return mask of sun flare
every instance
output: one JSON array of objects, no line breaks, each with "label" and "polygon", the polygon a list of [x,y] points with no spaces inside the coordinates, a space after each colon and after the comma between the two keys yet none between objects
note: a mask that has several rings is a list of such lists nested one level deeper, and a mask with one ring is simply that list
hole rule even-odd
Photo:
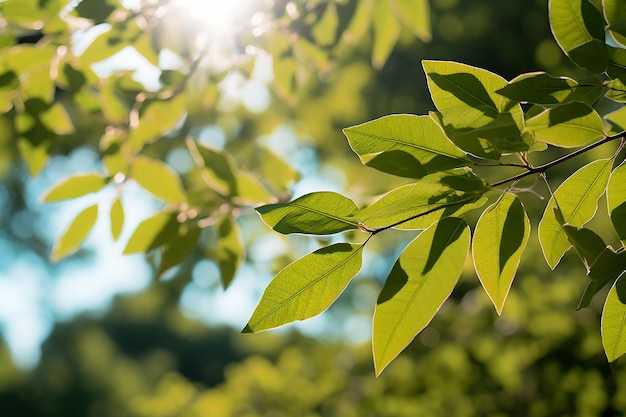
[{"label": "sun flare", "polygon": [[205,23],[207,30],[215,34],[227,35],[237,32],[242,19],[246,13],[251,11],[254,0],[176,0],[175,4],[186,10],[191,17],[196,20]]}]

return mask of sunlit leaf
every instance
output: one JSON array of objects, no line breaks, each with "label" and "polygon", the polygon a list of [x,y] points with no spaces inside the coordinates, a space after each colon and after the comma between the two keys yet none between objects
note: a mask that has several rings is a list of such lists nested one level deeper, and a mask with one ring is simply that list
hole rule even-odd
[{"label": "sunlit leaf", "polygon": [[530,236],[530,222],[523,206],[515,194],[507,193],[495,203],[486,209],[477,222],[472,244],[472,251],[475,268],[480,281],[499,314],[501,314],[520,261],[523,252]]},{"label": "sunlit leaf", "polygon": [[446,218],[423,232],[407,246],[393,267],[378,298],[374,313],[373,328],[373,349],[376,374],[380,375],[384,368],[404,350],[417,334],[428,325],[445,300],[449,297],[461,274],[468,253],[470,241],[470,230],[466,223],[458,218]]},{"label": "sunlit leaf", "polygon": [[137,30],[136,25],[131,25],[129,21],[129,25],[116,25],[99,34],[89,45],[80,56],[80,60],[87,65],[90,65],[110,57],[126,47],[130,46],[128,37],[131,33],[127,30],[132,29],[130,28]]},{"label": "sunlit leaf", "polygon": [[55,243],[51,255],[51,259],[55,262],[76,252],[91,230],[97,219],[98,211],[98,207],[97,204],[88,207],[79,213],[66,230]]},{"label": "sunlit leaf", "polygon": [[225,216],[218,221],[215,227],[218,238],[215,256],[220,270],[220,277],[223,286],[225,290],[233,280],[238,269],[244,260],[245,256],[245,249],[240,229],[235,219],[231,216]]},{"label": "sunlit leaf", "polygon": [[581,101],[591,105],[600,97],[603,89],[601,84],[597,82],[581,85],[576,81],[568,77],[555,77],[544,72],[534,72],[520,75],[511,80],[507,86],[497,91],[500,94],[513,100],[532,103],[549,105],[575,101]]},{"label": "sunlit leaf", "polygon": [[432,38],[430,18],[430,8],[428,0],[393,0],[393,5],[395,8],[398,16],[409,29],[420,39],[425,42],[429,42]]},{"label": "sunlit leaf", "polygon": [[560,147],[575,147],[584,145],[595,139],[604,137],[604,129],[602,120],[596,111],[586,104],[578,102],[573,102],[546,109],[541,113],[531,118],[526,121],[526,130],[533,133],[536,139]]},{"label": "sunlit leaf", "polygon": [[175,204],[184,202],[186,198],[185,193],[183,189],[181,180],[177,173],[168,165],[163,162],[139,155],[134,159],[132,167],[132,176],[137,182],[140,185],[156,197],[167,203],[171,203]]},{"label": "sunlit leaf", "polygon": [[329,3],[320,19],[312,29],[311,32],[316,43],[320,46],[327,46],[335,43],[336,39],[338,24],[338,18],[336,5],[333,3]]},{"label": "sunlit leaf", "polygon": [[419,116],[404,114],[385,116],[375,120],[344,129],[344,133],[347,137],[352,148],[364,164],[384,172],[404,177],[419,178],[431,173],[448,169],[467,165],[468,161],[464,153],[452,143],[445,136],[439,127],[427,116]]},{"label": "sunlit leaf", "polygon": [[157,100],[144,102],[140,114],[138,127],[131,131],[128,139],[128,143],[131,148],[136,151],[140,150],[145,144],[153,142],[177,127],[185,116],[187,111],[187,98],[186,94],[181,93],[168,100]]},{"label": "sunlit leaf", "polygon": [[626,186],[626,161],[623,161],[611,174],[607,189],[607,202],[609,214],[614,227],[623,245],[626,244]]},{"label": "sunlit leaf", "polygon": [[107,185],[108,179],[101,173],[95,171],[90,173],[78,174],[71,175],[52,186],[41,195],[40,201],[45,202],[54,202],[79,197],[90,193],[99,191]]},{"label": "sunlit leaf", "polygon": [[431,116],[444,130],[447,136],[458,146],[464,150],[482,158],[497,159],[504,153],[527,150],[529,146],[522,137],[521,132],[523,121],[523,113],[518,102],[511,100],[496,92],[509,85],[505,79],[486,70],[454,62],[424,60],[422,64],[426,75],[431,96],[439,112]]},{"label": "sunlit leaf", "polygon": [[623,276],[617,280],[609,292],[603,309],[601,323],[601,329],[603,346],[609,362],[613,362],[626,352],[626,280]]},{"label": "sunlit leaf", "polygon": [[391,0],[374,0],[373,16],[375,16],[372,22],[374,33],[374,41],[372,49],[372,63],[375,68],[382,68],[390,55],[400,35],[400,25],[398,25],[392,9]]},{"label": "sunlit leaf", "polygon": [[606,95],[606,97],[614,101],[621,103],[626,103],[626,84],[619,79],[609,81],[604,84],[609,90]]},{"label": "sunlit leaf", "polygon": [[266,147],[260,146],[255,151],[250,161],[251,167],[254,171],[259,173],[260,177],[273,189],[283,193],[287,191],[292,184],[300,178],[300,174],[288,164],[288,162]]},{"label": "sunlit leaf", "polygon": [[65,108],[59,103],[53,103],[47,110],[38,116],[40,121],[51,131],[59,135],[68,135],[74,133],[75,131],[74,125]]},{"label": "sunlit leaf", "polygon": [[162,245],[174,237],[178,232],[179,223],[176,219],[175,213],[163,212],[156,214],[140,223],[135,230],[129,240],[124,251],[124,254],[141,252],[145,253]]},{"label": "sunlit leaf", "polygon": [[248,333],[257,332],[299,320],[303,320],[318,315],[328,308],[343,291],[349,282],[361,269],[363,244],[338,243],[320,249],[292,263],[279,272],[267,287],[258,306],[257,306],[243,332]]},{"label": "sunlit leaf", "polygon": [[604,43],[604,22],[600,13],[588,0],[549,0],[549,19],[552,32],[560,48],[577,64],[596,73],[602,73],[607,67],[606,50]]},{"label": "sunlit leaf", "polygon": [[262,206],[256,209],[261,215],[264,222],[278,232],[283,234],[300,233],[320,235],[334,234],[342,231],[358,229],[360,225],[355,217],[358,208],[352,200],[340,194],[333,192],[314,192],[298,198],[290,202],[273,204]]},{"label": "sunlit leaf", "polygon": [[487,183],[482,179],[478,177],[468,168],[457,169],[428,175],[414,183],[405,185],[397,188],[384,195],[370,205],[359,211],[357,217],[365,228],[374,230],[378,228],[392,226],[399,229],[425,229],[443,217],[455,215],[480,206],[485,202],[479,198],[489,189]]},{"label": "sunlit leaf", "polygon": [[273,196],[254,175],[244,171],[237,171],[234,178],[235,182],[235,187],[231,189],[230,195],[238,204],[249,205],[253,205],[267,202],[273,199]]},{"label": "sunlit leaf", "polygon": [[118,239],[121,233],[124,223],[124,209],[122,203],[121,198],[117,197],[111,206],[110,212],[111,232],[113,239],[116,240]]},{"label": "sunlit leaf", "polygon": [[[596,211],[597,201],[604,192],[608,181],[612,163],[611,159],[596,160],[581,168],[564,181],[554,193],[547,205],[538,227],[539,239],[545,259],[550,267],[554,269],[571,245],[560,223],[566,223],[575,227],[581,227],[592,218]],[[554,215],[556,207],[560,210],[563,222]]]},{"label": "sunlit leaf", "polygon": [[50,149],[53,143],[51,139],[47,138],[35,141],[33,138],[21,136],[17,140],[17,145],[22,159],[25,163],[30,175],[35,176],[39,174],[44,167],[50,156]]},{"label": "sunlit leaf", "polygon": [[607,23],[609,24],[608,29],[615,40],[623,45],[626,45],[626,9],[622,0],[603,0],[602,4],[605,18]]}]

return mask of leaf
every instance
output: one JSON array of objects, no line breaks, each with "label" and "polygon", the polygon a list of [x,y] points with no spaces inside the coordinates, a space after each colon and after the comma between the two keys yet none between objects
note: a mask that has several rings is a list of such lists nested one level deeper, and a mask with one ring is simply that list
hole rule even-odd
[{"label": "leaf", "polygon": [[306,319],[318,315],[328,308],[343,291],[351,279],[357,274],[361,267],[363,244],[338,243],[320,249],[292,263],[279,272],[266,289],[258,306],[257,306],[243,332],[248,333],[258,332],[283,325],[294,321]]},{"label": "leaf", "polygon": [[142,105],[138,125],[130,134],[128,140],[128,144],[133,151],[140,151],[145,144],[154,142],[166,134],[177,128],[187,113],[187,95],[183,93],[179,93],[170,99],[164,100],[146,100]]},{"label": "leaf", "polygon": [[526,121],[526,131],[532,132],[537,140],[561,147],[576,147],[584,145],[591,141],[605,136],[603,124],[602,120],[598,113],[586,104],[578,102],[573,102],[546,109],[542,112]]},{"label": "leaf", "polygon": [[394,47],[400,35],[400,25],[397,24],[391,5],[390,0],[374,0],[373,17],[372,24],[374,32],[374,38],[372,50],[372,63],[375,68],[379,69],[383,67]]},{"label": "leaf", "polygon": [[124,221],[124,211],[122,203],[121,198],[117,197],[111,206],[110,213],[111,231],[113,239],[116,240],[118,239],[121,233],[123,227]]},{"label": "leaf", "polygon": [[597,100],[602,92],[602,85],[596,82],[584,85],[581,85],[576,81],[568,77],[555,77],[544,72],[534,72],[520,75],[511,80],[507,86],[501,89],[497,90],[497,93],[516,101],[547,105],[550,105],[575,101],[581,101],[591,105]]},{"label": "leaf", "polygon": [[55,262],[76,252],[91,230],[96,221],[98,213],[98,206],[96,204],[88,207],[79,213],[59,239],[55,242],[51,256],[52,261]]},{"label": "leaf", "polygon": [[604,17],[609,25],[608,28],[613,38],[622,45],[626,45],[626,9],[624,6],[623,1],[619,0],[603,0],[602,4],[603,4]]},{"label": "leaf", "polygon": [[423,232],[408,245],[394,265],[379,296],[375,309],[373,323],[373,349],[376,374],[380,375],[386,366],[404,350],[419,332],[428,325],[445,300],[449,297],[461,274],[468,253],[470,241],[470,230],[466,223],[458,218],[446,218]]},{"label": "leaf", "polygon": [[39,198],[41,202],[54,202],[79,197],[91,193],[99,191],[107,185],[108,179],[102,173],[96,172],[71,175],[52,186],[42,194]]},{"label": "leaf", "polygon": [[95,38],[80,56],[80,60],[85,66],[89,66],[94,63],[101,61],[112,56],[126,47],[130,46],[130,39],[129,32],[139,30],[135,25],[120,25],[114,26],[103,32]]},{"label": "leaf", "polygon": [[[595,161],[579,169],[562,183],[548,202],[538,228],[539,239],[544,256],[550,268],[554,269],[571,245],[560,223],[566,223],[575,227],[581,227],[592,218],[596,211],[597,201],[604,192],[608,181],[612,163],[612,159],[605,159]],[[558,207],[563,219],[557,219],[554,211]]]},{"label": "leaf", "polygon": [[619,79],[615,79],[604,83],[609,90],[605,96],[610,99],[619,103],[626,103],[626,84]]},{"label": "leaf", "polygon": [[609,214],[614,227],[623,245],[626,245],[626,187],[623,186],[626,184],[626,161],[624,161],[611,173],[607,189],[607,202]]},{"label": "leaf", "polygon": [[[593,72],[600,73],[604,71],[607,65],[606,54],[606,48],[604,44],[604,22],[600,13],[588,0],[550,0],[548,8],[550,24],[553,35],[559,46],[576,64]],[[604,59],[601,58],[604,53]]]},{"label": "leaf", "polygon": [[179,224],[176,218],[176,213],[160,212],[141,222],[137,227],[130,238],[123,253],[128,254],[139,252],[145,253],[164,244],[178,233]]},{"label": "leaf", "polygon": [[424,60],[422,64],[426,75],[431,96],[440,114],[431,116],[444,130],[447,136],[460,148],[482,158],[499,159],[501,153],[513,152],[528,150],[529,144],[525,143],[521,135],[521,128],[523,124],[523,114],[519,104],[495,92],[507,86],[507,80],[486,70],[454,62]]},{"label": "leaf", "polygon": [[358,125],[343,129],[352,149],[360,158],[362,163],[378,170],[403,177],[420,178],[428,174],[452,168],[468,165],[468,160],[463,152],[448,140],[438,126],[427,116],[419,116],[404,114],[386,116]]},{"label": "leaf", "polygon": [[430,16],[430,8],[428,0],[393,0],[393,6],[395,6],[396,13],[399,19],[420,39],[425,42],[429,42],[432,38]]},{"label": "leaf", "polygon": [[222,285],[224,289],[228,288],[245,257],[245,249],[240,229],[235,219],[230,216],[225,216],[216,223],[216,230],[218,237],[216,254],[214,256],[218,263]]},{"label": "leaf", "polygon": [[269,186],[281,193],[287,192],[290,186],[300,178],[300,174],[294,169],[281,157],[269,149],[263,146],[258,146],[251,158],[251,166]]},{"label": "leaf", "polygon": [[186,198],[185,193],[183,189],[181,180],[177,173],[168,165],[160,161],[139,155],[134,159],[132,167],[132,176],[137,182],[141,186],[155,196],[166,203],[177,204],[185,202]]},{"label": "leaf", "polygon": [[337,29],[339,24],[336,5],[333,3],[329,3],[320,19],[312,29],[311,33],[317,45],[322,46],[328,46],[334,44],[336,40]]},{"label": "leaf", "polygon": [[40,121],[51,131],[59,135],[68,135],[74,133],[75,131],[74,125],[65,108],[59,103],[53,103],[47,110],[38,116]]},{"label": "leaf", "polygon": [[601,323],[601,330],[603,346],[609,362],[613,362],[626,352],[626,280],[623,276],[616,281],[609,292],[603,309]]},{"label": "leaf", "polygon": [[156,275],[157,278],[169,269],[177,265],[186,259],[193,251],[199,239],[202,229],[195,227],[191,227],[187,224],[180,224],[176,233],[171,234],[165,242],[162,249],[160,265]]},{"label": "leaf", "polygon": [[369,206],[359,211],[357,217],[364,228],[374,230],[381,227],[392,226],[399,229],[425,229],[443,217],[457,215],[474,208],[482,206],[485,202],[479,198],[489,189],[487,184],[467,167],[428,175],[414,183],[405,185],[397,188],[384,195]]},{"label": "leaf", "polygon": [[530,222],[523,206],[515,194],[507,193],[483,212],[476,225],[472,245],[473,258],[476,271],[481,283],[496,309],[497,313],[501,314],[518,267],[523,252],[530,236]]},{"label": "leaf", "polygon": [[266,205],[256,208],[265,223],[276,231],[283,234],[300,233],[319,235],[325,235],[337,233],[347,230],[354,230],[359,228],[359,224],[355,217],[358,208],[352,200],[340,194],[333,192],[314,192],[298,198],[291,202]]},{"label": "leaf", "polygon": [[26,166],[31,177],[38,175],[44,167],[50,156],[50,149],[52,148],[53,142],[50,138],[41,138],[37,141],[30,137],[22,136],[17,139],[17,144],[21,159],[25,162]]}]

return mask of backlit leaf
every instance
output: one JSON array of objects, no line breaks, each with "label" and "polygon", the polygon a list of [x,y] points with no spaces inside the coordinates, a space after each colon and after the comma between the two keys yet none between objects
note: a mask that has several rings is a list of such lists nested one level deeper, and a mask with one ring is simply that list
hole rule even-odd
[{"label": "backlit leaf", "polygon": [[107,185],[108,179],[102,173],[96,172],[75,174],[65,178],[56,184],[52,186],[41,195],[40,201],[45,202],[54,202],[79,197],[91,193],[99,191]]},{"label": "backlit leaf", "polygon": [[129,134],[128,143],[132,150],[139,151],[145,144],[153,142],[176,128],[184,118],[187,112],[187,95],[180,93],[167,100],[157,100],[144,102],[141,109],[138,126]]},{"label": "backlit leaf", "polygon": [[79,213],[66,230],[55,243],[51,255],[51,259],[55,262],[76,252],[91,230],[97,219],[98,211],[98,207],[97,204],[88,207]]},{"label": "backlit leaf", "polygon": [[404,114],[386,116],[362,124],[343,129],[353,150],[360,158],[362,163],[381,171],[404,177],[419,178],[431,173],[448,169],[467,165],[468,161],[464,153],[452,143],[445,136],[439,127],[427,116],[419,116]]},{"label": "backlit leaf", "polygon": [[[538,227],[539,239],[545,259],[550,267],[554,269],[564,254],[571,246],[566,234],[560,223],[565,223],[575,227],[581,227],[592,218],[596,211],[598,199],[604,192],[608,181],[612,163],[611,159],[596,160],[581,168],[564,181],[554,193],[547,205]],[[562,222],[555,215],[555,208],[559,208],[562,218]]]},{"label": "backlit leaf", "polygon": [[466,223],[458,218],[446,218],[423,232],[407,246],[393,267],[380,294],[375,308],[373,324],[373,349],[376,374],[379,375],[389,363],[399,355],[421,330],[426,327],[444,302],[450,295],[460,276],[468,253],[470,241],[470,230]]},{"label": "backlit leaf", "polygon": [[177,222],[175,213],[161,212],[141,222],[137,227],[130,238],[123,253],[127,254],[139,252],[147,252],[164,244],[178,233],[179,222]]},{"label": "backlit leaf", "polygon": [[121,198],[117,197],[111,206],[110,213],[111,231],[113,239],[116,240],[118,239],[121,233],[124,223],[124,211],[122,203]]},{"label": "backlit leaf", "polygon": [[480,198],[488,189],[487,183],[482,179],[478,177],[468,168],[457,169],[428,175],[414,183],[405,185],[397,188],[384,195],[373,203],[358,212],[358,219],[366,229],[375,229],[392,225],[399,229],[425,229],[441,218],[459,214],[465,211],[481,206],[484,202]]},{"label": "backlit leaf", "polygon": [[233,280],[238,269],[244,260],[245,256],[245,249],[240,229],[236,220],[231,216],[225,216],[219,220],[215,227],[218,238],[216,252],[214,255],[218,263],[222,285],[226,289]]},{"label": "backlit leaf", "polygon": [[481,283],[495,307],[497,312],[501,314],[520,261],[522,253],[528,241],[530,234],[530,222],[523,206],[515,194],[508,193],[484,211],[476,225],[472,245],[473,258],[476,271]]},{"label": "backlit leaf", "polygon": [[202,229],[184,224],[183,225],[179,225],[178,230],[170,235],[162,247],[161,258],[158,271],[156,276],[159,277],[169,269],[177,265],[186,259],[193,251],[199,239]]},{"label": "backlit leaf", "polygon": [[626,244],[626,166],[626,161],[624,161],[612,172],[610,178],[607,189],[607,201],[609,214],[614,227],[623,245]]},{"label": "backlit leaf", "polygon": [[186,199],[181,180],[177,173],[167,164],[163,162],[140,155],[134,159],[132,167],[132,176],[137,182],[140,185],[156,197],[165,202],[175,204],[182,203]]},{"label": "backlit leaf", "polygon": [[568,77],[555,77],[544,72],[534,72],[520,75],[509,82],[510,84],[496,92],[517,101],[548,105],[556,104],[575,101],[581,101],[591,105],[598,99],[601,94],[603,89],[600,83],[592,83],[581,85],[576,81]]},{"label": "backlit leaf", "polygon": [[320,249],[292,263],[279,272],[267,287],[258,306],[257,306],[243,332],[248,333],[257,332],[318,315],[328,308],[343,291],[349,282],[361,269],[363,244],[338,243]]},{"label": "backlit leaf", "polygon": [[584,145],[595,139],[604,138],[604,129],[602,120],[596,111],[586,104],[578,102],[573,102],[546,109],[542,112],[526,121],[526,130],[534,134],[536,140],[542,141],[560,147],[575,147]]},{"label": "backlit leaf", "polygon": [[374,41],[372,49],[372,63],[375,68],[382,68],[394,47],[400,35],[400,25],[398,25],[392,9],[391,0],[374,0],[373,17],[372,24],[374,32]]},{"label": "backlit leaf", "polygon": [[355,216],[359,208],[352,200],[340,194],[333,192],[314,192],[298,198],[290,202],[266,205],[257,208],[264,222],[278,232],[283,234],[298,233],[321,235],[333,234],[341,231],[359,229],[359,224]]},{"label": "backlit leaf", "polygon": [[611,34],[615,40],[623,45],[626,45],[626,9],[622,0],[603,0],[602,4],[603,4],[604,17],[609,25],[608,28]]},{"label": "backlit leaf", "polygon": [[623,276],[617,280],[609,292],[603,309],[601,323],[601,330],[603,346],[609,362],[613,362],[626,352],[626,280]]},{"label": "backlit leaf", "polygon": [[393,5],[400,19],[418,38],[425,42],[429,42],[432,38],[430,18],[430,8],[428,0],[393,0]]}]

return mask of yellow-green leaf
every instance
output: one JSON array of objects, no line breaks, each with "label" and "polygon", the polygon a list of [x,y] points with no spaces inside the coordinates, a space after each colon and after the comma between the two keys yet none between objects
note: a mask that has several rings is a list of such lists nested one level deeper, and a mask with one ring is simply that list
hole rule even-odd
[{"label": "yellow-green leaf", "polygon": [[71,175],[52,186],[40,196],[40,201],[45,202],[54,202],[79,197],[93,192],[97,192],[107,185],[108,179],[102,173],[96,172]]},{"label": "yellow-green leaf", "polygon": [[215,257],[218,263],[222,285],[226,289],[230,284],[234,278],[237,271],[244,259],[245,249],[240,229],[235,219],[231,216],[224,216],[216,225],[216,230],[218,239]]},{"label": "yellow-green leaf", "polygon": [[515,194],[507,193],[483,212],[476,225],[472,245],[473,258],[476,271],[481,283],[496,309],[497,313],[501,314],[504,305],[514,278],[523,252],[530,236],[530,223],[523,206]]},{"label": "yellow-green leaf", "polygon": [[[539,239],[545,259],[550,267],[554,269],[571,245],[561,224],[565,223],[575,227],[581,227],[592,218],[596,211],[597,201],[604,192],[608,182],[612,164],[612,159],[605,159],[595,161],[581,168],[564,181],[554,193],[547,205],[538,227]],[[556,216],[554,211],[559,208],[562,218],[562,223]]]},{"label": "yellow-green leaf", "polygon": [[399,355],[421,330],[427,326],[441,306],[451,293],[461,275],[470,245],[470,227],[460,218],[445,218],[422,233],[407,246],[393,267],[380,294],[375,308],[373,324],[373,349],[376,374],[379,375],[389,363]]},{"label": "yellow-green leaf", "polygon": [[123,227],[124,221],[124,211],[122,203],[121,198],[117,197],[111,206],[110,213],[111,231],[113,239],[116,240],[118,239],[121,233]]},{"label": "yellow-green leaf", "polygon": [[97,219],[98,211],[98,207],[97,204],[88,207],[79,213],[66,230],[56,242],[52,250],[51,259],[55,262],[76,252],[91,230]]},{"label": "yellow-green leaf", "polygon": [[163,162],[140,155],[134,159],[132,167],[132,176],[142,187],[161,200],[167,203],[177,204],[185,202],[186,198],[180,177],[170,166]]},{"label": "yellow-green leaf", "polygon": [[613,362],[626,352],[626,279],[623,274],[622,277],[616,281],[609,292],[603,309],[601,323],[601,330],[603,346],[609,362]]},{"label": "yellow-green leaf", "polygon": [[392,9],[391,0],[374,0],[373,14],[374,18],[372,22],[374,33],[374,41],[372,55],[372,62],[375,68],[382,68],[392,51],[400,35],[400,26],[396,20]]},{"label": "yellow-green leaf", "polygon": [[400,19],[418,38],[425,42],[429,42],[432,38],[430,18],[430,8],[428,0],[393,0],[397,14]]},{"label": "yellow-green leaf", "polygon": [[626,244],[626,162],[624,160],[611,174],[607,189],[607,198],[609,214],[614,227],[623,245]]},{"label": "yellow-green leaf", "polygon": [[257,306],[243,332],[248,333],[257,332],[280,326],[288,323],[313,317],[321,313],[331,305],[361,268],[363,244],[338,243],[320,249],[292,263],[279,272],[266,289],[258,306]]},{"label": "yellow-green leaf", "polygon": [[160,212],[141,222],[137,227],[130,238],[123,253],[127,254],[139,252],[147,252],[164,244],[178,233],[179,224],[174,213]]}]

